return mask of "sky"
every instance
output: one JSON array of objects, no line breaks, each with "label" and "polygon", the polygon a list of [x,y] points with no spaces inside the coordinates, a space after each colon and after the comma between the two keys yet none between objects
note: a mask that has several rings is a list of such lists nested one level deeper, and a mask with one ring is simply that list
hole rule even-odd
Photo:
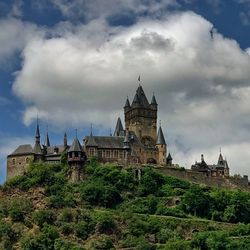
[{"label": "sky", "polygon": [[20,144],[34,143],[34,137],[37,115],[40,123],[42,143],[48,126],[51,144],[62,143],[65,130],[71,143],[77,127],[80,140],[89,133],[92,122],[95,135],[108,135],[111,127],[113,131],[118,115],[123,119],[123,108],[127,95],[132,102],[138,83],[138,75],[141,75],[141,84],[150,101],[154,91],[159,107],[158,117],[161,121],[167,144],[175,163],[188,168],[204,153],[207,164],[217,163],[220,150],[227,159],[232,174],[250,175],[250,0],[88,0],[0,0],[0,183],[4,183],[6,172],[6,157]]}]

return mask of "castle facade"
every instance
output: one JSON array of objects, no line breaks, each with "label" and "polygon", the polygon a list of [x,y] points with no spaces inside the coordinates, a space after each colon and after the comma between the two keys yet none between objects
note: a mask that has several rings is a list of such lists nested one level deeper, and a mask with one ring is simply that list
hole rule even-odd
[{"label": "castle facade", "polygon": [[160,166],[172,166],[172,155],[168,152],[164,134],[160,125],[157,132],[157,119],[158,105],[154,94],[150,104],[141,85],[136,90],[134,98],[131,104],[128,97],[124,107],[125,129],[120,118],[117,119],[115,130],[113,135],[107,136],[94,136],[91,130],[91,135],[84,137],[82,145],[76,137],[71,145],[68,145],[67,136],[65,132],[62,145],[51,146],[48,131],[43,146],[40,141],[40,135],[39,124],[37,124],[34,146],[30,145],[21,145],[11,154],[7,158],[7,179],[25,173],[27,167],[30,162],[37,162],[42,161],[50,163],[55,163],[59,162],[63,153],[67,154],[67,157],[70,168],[70,180],[75,181],[83,180],[83,167],[86,160],[92,157],[96,157],[101,163],[116,163],[125,166],[131,165],[154,164]]}]

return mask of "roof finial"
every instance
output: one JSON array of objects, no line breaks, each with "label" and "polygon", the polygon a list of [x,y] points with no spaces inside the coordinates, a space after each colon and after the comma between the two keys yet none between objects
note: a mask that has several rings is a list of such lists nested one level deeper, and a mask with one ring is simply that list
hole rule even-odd
[{"label": "roof finial", "polygon": [[161,119],[159,122],[159,126],[161,127]]},{"label": "roof finial", "polygon": [[110,136],[112,136],[112,131],[110,127]]},{"label": "roof finial", "polygon": [[139,86],[141,86],[140,82],[141,80],[140,74],[138,78]]},{"label": "roof finial", "polygon": [[78,137],[77,134],[78,132],[76,128],[75,131],[75,137],[77,138]]},{"label": "roof finial", "polygon": [[221,146],[220,149],[219,148],[220,151],[220,155],[221,153]]}]

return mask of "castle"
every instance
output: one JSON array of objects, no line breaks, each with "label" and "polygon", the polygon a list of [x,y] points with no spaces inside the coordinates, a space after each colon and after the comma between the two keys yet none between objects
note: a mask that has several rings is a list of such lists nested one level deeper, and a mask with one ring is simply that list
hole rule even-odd
[{"label": "castle", "polygon": [[158,105],[154,94],[150,104],[141,85],[137,89],[131,105],[128,97],[124,106],[125,126],[125,130],[119,117],[115,129],[114,134],[109,136],[94,136],[91,129],[90,135],[85,137],[82,145],[76,137],[71,145],[68,145],[67,136],[65,132],[64,136],[63,145],[51,146],[48,131],[45,140],[45,145],[41,145],[40,136],[39,124],[37,124],[34,146],[28,145],[21,145],[11,154],[7,158],[7,179],[23,174],[26,170],[27,165],[31,162],[37,162],[42,161],[50,163],[55,163],[59,162],[63,153],[67,154],[67,157],[70,168],[70,178],[73,182],[83,179],[83,167],[86,160],[92,157],[96,157],[101,163],[117,163],[124,166],[132,165],[153,164],[163,166],[172,165],[172,159],[171,155],[167,150],[167,146],[162,129],[160,124],[157,133],[157,117]]},{"label": "castle", "polygon": [[[11,154],[7,158],[7,180],[15,176],[24,174],[29,163],[42,161],[49,163],[56,163],[60,162],[62,154],[67,155],[67,160],[70,167],[69,176],[70,180],[74,182],[84,179],[84,165],[86,161],[92,157],[96,157],[101,163],[115,163],[125,167],[131,165],[138,166],[136,175],[140,175],[140,167],[144,164],[151,164],[160,167],[172,167],[172,157],[167,147],[163,131],[160,124],[157,132],[157,119],[158,105],[154,93],[150,104],[141,85],[137,89],[131,105],[128,97],[125,103],[124,109],[125,127],[124,129],[120,118],[117,119],[115,130],[113,135],[105,136],[94,136],[91,129],[90,135],[85,137],[82,144],[81,144],[76,136],[71,145],[68,145],[67,135],[65,132],[62,145],[51,146],[48,132],[47,132],[44,145],[41,144],[40,135],[39,124],[37,123],[34,146],[30,145],[21,145]],[[229,177],[229,169],[227,163],[220,154],[217,165],[207,165],[203,156],[200,163],[196,163],[191,167],[191,171],[203,173],[207,176],[214,177]]]}]

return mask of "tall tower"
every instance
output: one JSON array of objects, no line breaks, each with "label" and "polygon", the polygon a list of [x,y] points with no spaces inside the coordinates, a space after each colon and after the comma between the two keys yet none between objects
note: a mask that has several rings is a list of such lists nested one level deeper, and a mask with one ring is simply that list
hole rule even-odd
[{"label": "tall tower", "polygon": [[157,140],[156,145],[157,150],[158,148],[158,163],[161,165],[165,165],[166,163],[166,159],[167,147],[164,136],[162,130],[161,126],[160,125],[158,132]]},{"label": "tall tower", "polygon": [[77,182],[83,179],[83,166],[85,162],[86,158],[85,154],[81,145],[77,137],[78,136],[76,136],[73,142],[68,151],[68,161],[70,168],[70,174],[69,178],[71,182]]},{"label": "tall tower", "polygon": [[125,121],[125,130],[133,131],[145,146],[153,147],[155,145],[157,138],[157,111],[158,107],[154,94],[150,105],[147,98],[141,85],[139,85],[133,100],[132,104],[130,105],[128,98],[124,107]]}]

